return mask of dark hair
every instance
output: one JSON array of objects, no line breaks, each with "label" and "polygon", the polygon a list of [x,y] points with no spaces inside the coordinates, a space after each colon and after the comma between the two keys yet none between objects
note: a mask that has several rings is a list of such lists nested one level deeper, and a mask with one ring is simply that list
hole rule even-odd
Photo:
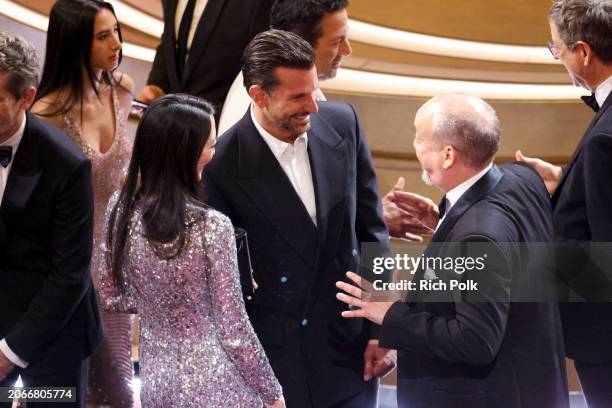
[{"label": "dark hair", "polygon": [[271,8],[270,17],[271,28],[293,32],[306,40],[314,47],[317,41],[323,34],[319,26],[322,19],[326,14],[332,13],[348,8],[348,0],[276,0]]},{"label": "dark hair", "polygon": [[582,41],[588,43],[600,60],[605,63],[612,63],[612,1],[608,0],[555,0],[549,12],[549,17],[555,25],[561,38],[570,51],[574,49],[577,42]]},{"label": "dark hair", "polygon": [[[55,91],[62,89],[69,89],[68,95],[59,108],[52,112],[48,112],[43,116],[53,116],[59,114],[65,114],[73,108],[75,104],[80,103],[82,114],[83,94],[83,77],[82,68],[84,68],[97,96],[99,95],[91,64],[91,52],[95,19],[100,10],[106,9],[115,14],[112,4],[99,0],[58,0],[51,9],[47,33],[46,54],[41,81],[38,88],[37,100]],[[112,72],[104,71],[101,80],[105,83],[117,83],[113,77]],[[119,24],[117,22],[119,38],[123,42]],[[119,64],[122,59],[122,51],[119,53]]]},{"label": "dark hair", "polygon": [[244,85],[247,90],[253,85],[259,85],[265,92],[270,92],[278,85],[278,81],[274,73],[274,69],[280,67],[308,70],[314,66],[315,56],[312,47],[303,39],[297,35],[286,31],[272,29],[256,35],[245,49],[243,56],[243,67]]},{"label": "dark hair", "polygon": [[167,243],[179,238],[179,251],[184,242],[185,226],[184,211],[187,203],[204,206],[200,199],[201,195],[197,164],[211,132],[211,116],[214,112],[212,105],[198,97],[180,94],[169,94],[153,102],[145,112],[137,128],[132,155],[125,184],[121,190],[116,205],[112,210],[108,226],[107,247],[111,249],[111,270],[115,286],[120,287],[122,282],[121,267],[126,251],[127,236],[134,203],[138,200],[142,205],[142,218],[146,236],[149,241],[159,243]]},{"label": "dark hair", "polygon": [[14,98],[18,100],[25,96],[30,87],[37,87],[39,63],[35,47],[20,36],[4,31],[0,31],[0,72],[7,75],[6,87],[9,92]]}]

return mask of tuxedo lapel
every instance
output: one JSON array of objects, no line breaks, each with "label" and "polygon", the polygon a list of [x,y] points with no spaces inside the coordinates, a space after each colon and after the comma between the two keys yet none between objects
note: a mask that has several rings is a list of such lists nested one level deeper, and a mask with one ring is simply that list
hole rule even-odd
[{"label": "tuxedo lapel", "polygon": [[589,136],[592,129],[595,126],[599,120],[610,107],[612,104],[612,92],[606,99],[604,103],[595,116],[588,127],[579,143],[571,157],[568,163],[564,169],[561,179],[552,197],[553,206],[556,201],[558,197],[559,192],[561,191],[561,187],[564,183],[572,167],[573,167],[581,153],[585,140]]},{"label": "tuxedo lapel", "polygon": [[0,209],[4,212],[14,211],[24,209],[32,194],[41,176],[41,171],[39,165],[39,139],[36,130],[35,119],[30,114],[26,114],[26,127],[13,161],[6,185],[3,198]]},{"label": "tuxedo lapel", "polygon": [[228,0],[209,0],[200,19],[193,38],[192,43],[186,63],[185,68],[185,72],[183,76],[183,83],[187,82],[193,70],[193,61],[199,61],[208,44],[208,42],[214,30],[224,6]]},{"label": "tuxedo lapel", "polygon": [[329,242],[334,242],[340,231],[329,231],[330,216],[342,218],[343,212],[337,212],[337,206],[341,206],[343,211],[346,199],[347,177],[347,167],[346,160],[348,155],[344,141],[326,122],[313,118],[312,128],[308,133],[308,152],[316,201],[318,234],[320,243]]},{"label": "tuxedo lapel", "polygon": [[[495,165],[491,169],[463,194],[457,202],[447,211],[446,216],[434,234],[430,243],[423,254],[425,258],[439,256],[444,250],[445,243],[454,241],[449,237],[453,227],[461,218],[465,214],[467,210],[484,197],[496,186],[503,177],[503,175]],[[424,276],[426,271],[421,268],[416,273],[414,279],[417,283],[423,279],[428,279]],[[411,299],[422,298],[422,295],[429,291],[417,291]]]},{"label": "tuxedo lapel", "polygon": [[308,266],[314,267],[316,258],[318,239],[318,231],[296,191],[275,157],[256,129],[251,119],[249,110],[240,122],[237,135],[238,143],[238,182],[241,187],[278,232],[295,250]]},{"label": "tuxedo lapel", "polygon": [[447,213],[443,221],[432,237],[432,242],[445,242],[449,233],[452,228],[456,223],[471,206],[489,193],[499,182],[502,179],[503,175],[495,165],[471,187],[466,191]]}]

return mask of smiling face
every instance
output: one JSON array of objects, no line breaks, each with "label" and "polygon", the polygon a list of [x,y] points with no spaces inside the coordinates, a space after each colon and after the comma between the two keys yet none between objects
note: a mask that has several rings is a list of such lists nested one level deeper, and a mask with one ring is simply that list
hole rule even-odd
[{"label": "smiling face", "polygon": [[91,50],[91,66],[95,69],[99,69],[111,71],[116,68],[119,63],[120,51],[122,46],[119,34],[118,22],[113,13],[107,9],[103,8],[97,13],[94,24],[93,38]]},{"label": "smiling face", "polygon": [[341,64],[341,59],[345,56],[349,56],[352,51],[348,38],[348,15],[346,9],[327,14],[321,19],[318,28],[322,34],[313,46],[315,52],[316,66],[319,79],[323,80],[335,77]]},{"label": "smiling face", "polygon": [[286,142],[291,143],[310,128],[310,114],[318,112],[315,95],[318,85],[316,70],[313,66],[310,70],[279,67],[273,70],[278,83],[269,93],[264,91],[257,86],[255,101],[261,112],[262,126],[274,136]]}]

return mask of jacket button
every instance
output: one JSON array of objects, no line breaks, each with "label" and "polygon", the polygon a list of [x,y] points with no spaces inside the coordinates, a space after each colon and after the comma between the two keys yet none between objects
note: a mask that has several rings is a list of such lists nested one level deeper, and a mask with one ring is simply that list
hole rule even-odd
[{"label": "jacket button", "polygon": [[308,325],[308,319],[303,319],[301,323],[302,326],[304,327]]},{"label": "jacket button", "polygon": [[280,279],[280,282],[284,284],[285,283],[287,283],[288,279],[286,276],[282,276]]},{"label": "jacket button", "polygon": [[355,257],[359,254],[358,253],[357,249],[353,248],[352,251],[352,256]]}]

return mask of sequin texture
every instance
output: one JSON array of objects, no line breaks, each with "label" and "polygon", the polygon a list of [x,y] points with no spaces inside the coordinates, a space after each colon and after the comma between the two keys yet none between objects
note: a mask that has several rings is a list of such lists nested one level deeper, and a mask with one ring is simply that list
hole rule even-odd
[{"label": "sequin texture", "polygon": [[[133,393],[130,385],[133,378],[133,365],[131,357],[132,323],[131,316],[126,314],[111,315],[101,312],[104,329],[104,338],[90,358],[87,401],[91,405],[108,405],[114,408],[131,408],[133,404]],[[94,193],[94,229],[93,244],[95,249],[101,240],[102,225],[106,207],[113,192],[120,188],[121,179],[129,163],[132,147],[132,142],[128,135],[126,124],[128,119],[129,109],[121,109],[116,89],[112,86],[111,90],[116,128],[113,143],[106,152],[102,153],[92,148],[82,136],[80,129],[69,114],[63,115],[63,130],[76,142],[92,163],[92,185]],[[91,266],[92,281],[97,289],[99,285],[99,270],[100,262],[94,250]]]},{"label": "sequin texture", "polygon": [[[144,235],[144,228],[140,219],[141,212],[137,204],[131,218],[128,241],[129,249],[122,270],[124,281],[120,291],[113,286],[109,268],[109,251],[104,241],[100,247],[106,267],[101,275],[100,293],[103,306],[107,311],[139,313],[141,320],[141,399],[144,407],[262,407],[262,402],[271,403],[282,395],[281,387],[275,377],[260,343],[256,336],[247,316],[240,286],[233,229],[228,218],[215,210],[189,205],[185,211],[186,231],[184,243],[177,252],[177,242],[162,244],[149,242]],[[106,224],[117,197],[116,193],[109,203],[106,216]],[[165,253],[178,255],[166,259]]]}]

